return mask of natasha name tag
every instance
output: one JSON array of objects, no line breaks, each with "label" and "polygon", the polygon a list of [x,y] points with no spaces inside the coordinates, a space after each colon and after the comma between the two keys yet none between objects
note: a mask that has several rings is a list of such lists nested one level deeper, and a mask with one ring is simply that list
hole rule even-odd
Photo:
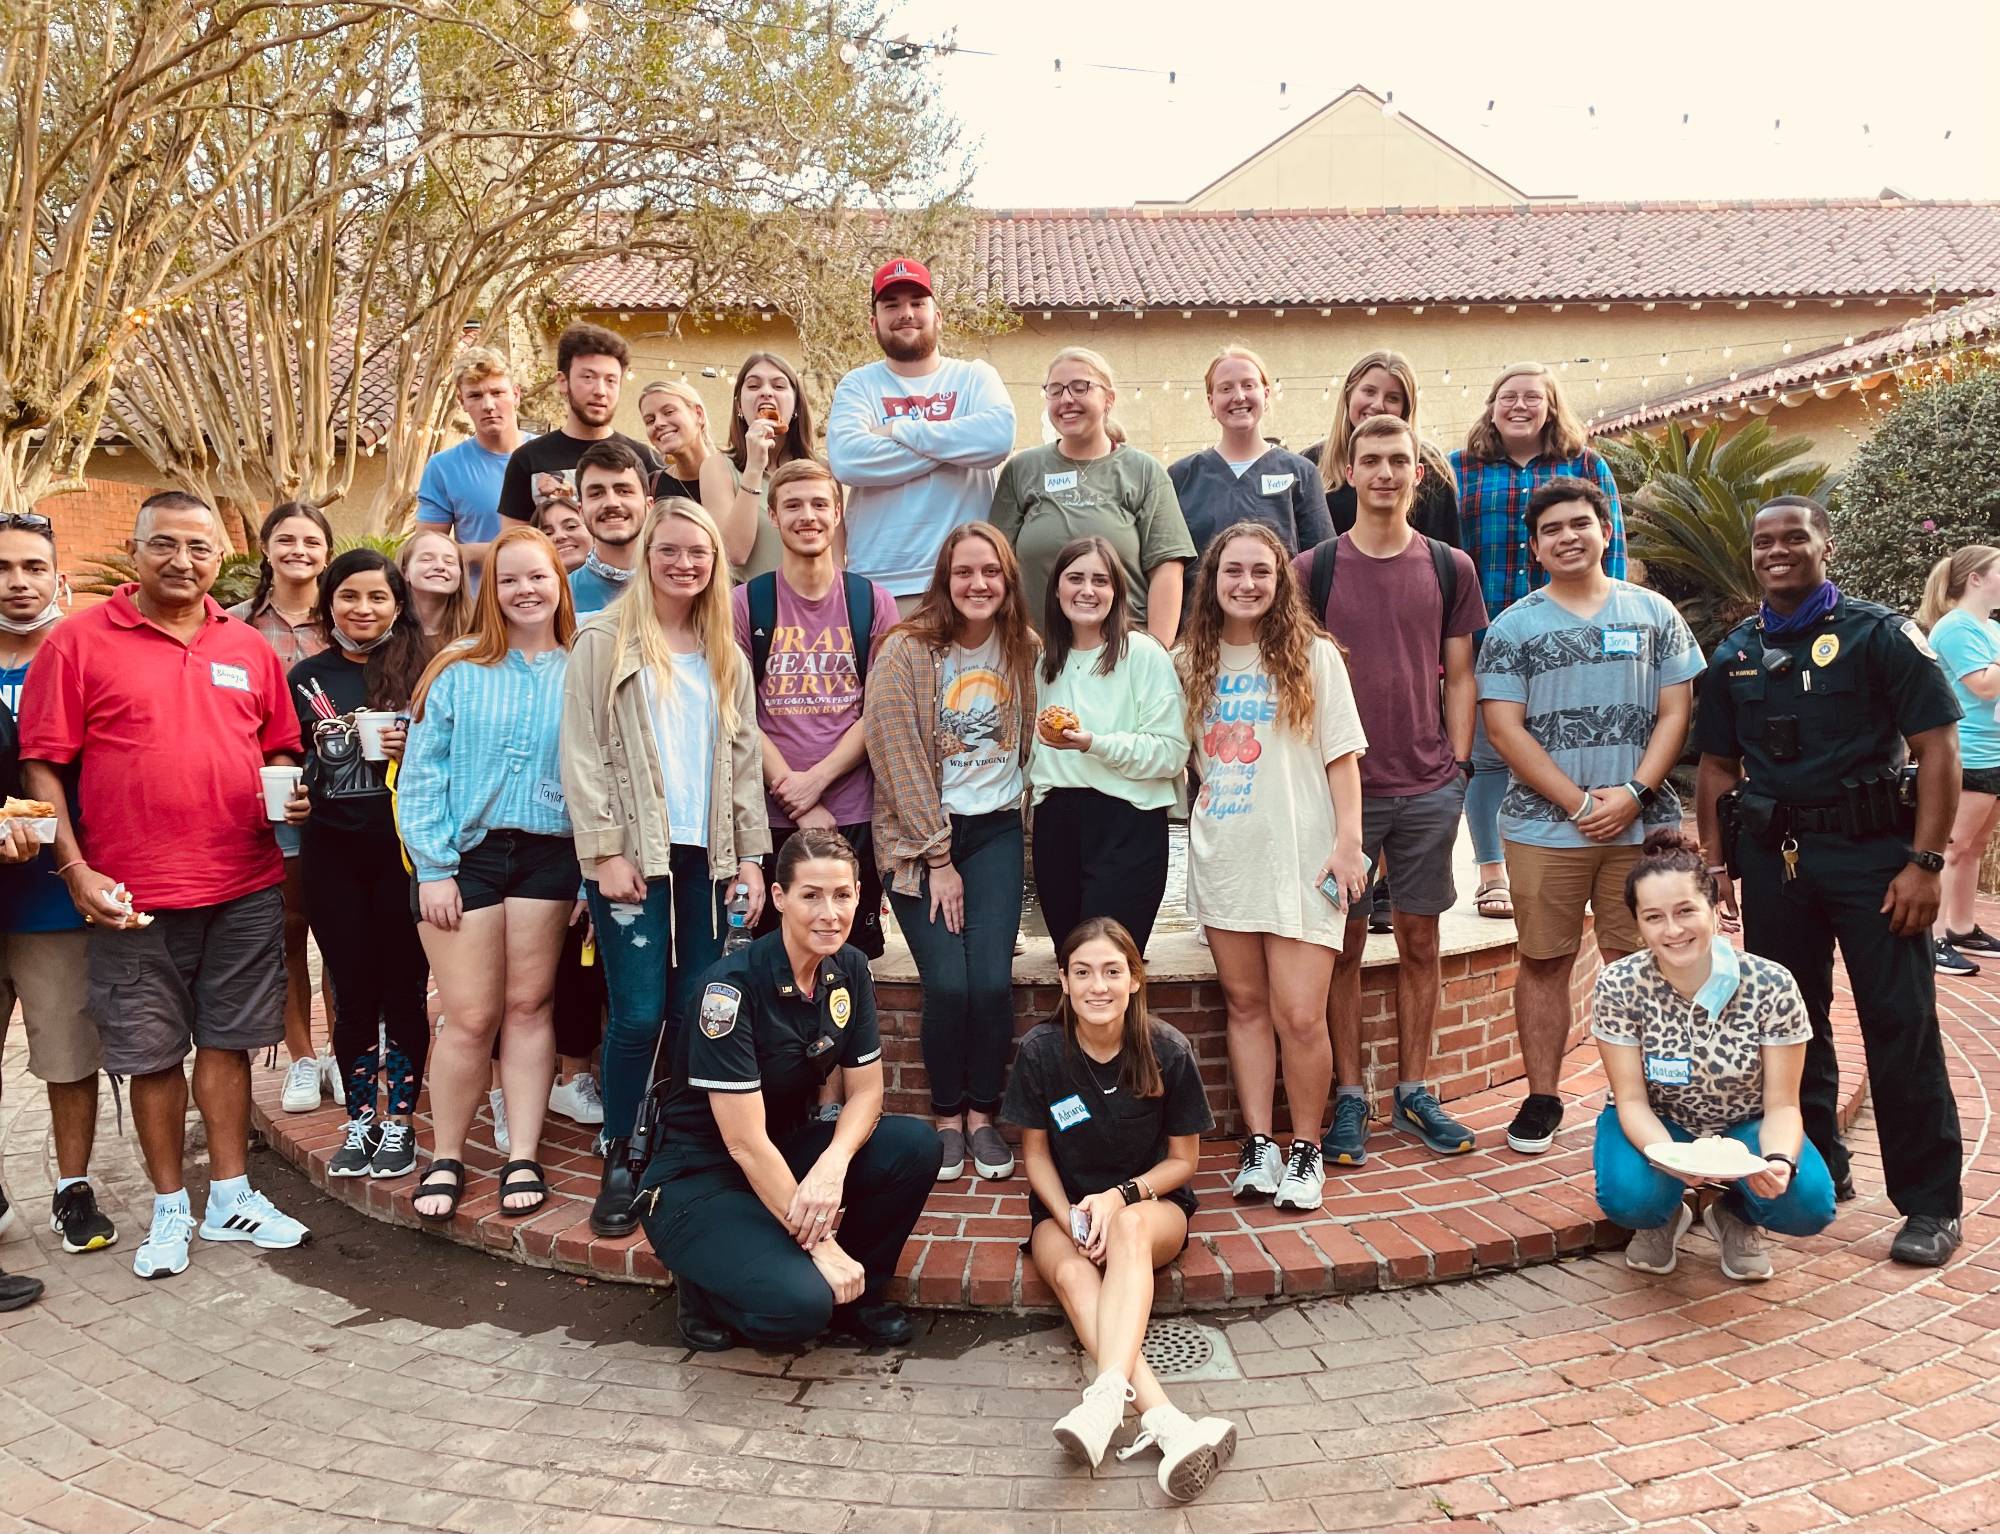
[{"label": "natasha name tag", "polygon": [[1691,1084],[1691,1058],[1648,1055],[1644,1059],[1644,1075],[1647,1080],[1658,1084],[1683,1086]]}]

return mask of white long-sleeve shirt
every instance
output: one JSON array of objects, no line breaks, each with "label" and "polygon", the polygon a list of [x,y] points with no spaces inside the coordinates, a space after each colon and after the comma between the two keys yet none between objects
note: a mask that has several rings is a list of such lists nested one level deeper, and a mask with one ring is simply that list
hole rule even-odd
[{"label": "white long-sleeve shirt", "polygon": [[[836,387],[828,422],[828,455],[835,477],[851,491],[846,512],[849,569],[883,585],[895,596],[919,593],[927,586],[944,539],[953,528],[989,515],[999,467],[1012,449],[1016,433],[1013,407],[998,373],[985,361],[940,359],[934,372],[922,377],[901,376],[879,361],[850,371]],[[877,425],[888,425],[889,435],[875,434]]]}]

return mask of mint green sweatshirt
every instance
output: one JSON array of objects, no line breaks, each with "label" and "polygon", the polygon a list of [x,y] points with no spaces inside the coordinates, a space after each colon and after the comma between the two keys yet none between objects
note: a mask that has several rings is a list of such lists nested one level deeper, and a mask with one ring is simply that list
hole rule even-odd
[{"label": "mint green sweatshirt", "polygon": [[1143,630],[1128,634],[1125,658],[1107,677],[1095,673],[1103,650],[1070,653],[1054,682],[1046,681],[1038,664],[1036,712],[1053,704],[1074,711],[1092,741],[1088,752],[1050,748],[1036,733],[1029,764],[1033,801],[1038,804],[1051,788],[1088,788],[1125,801],[1144,811],[1166,807],[1174,803],[1176,783],[1190,756],[1182,691],[1174,665],[1164,648]]}]

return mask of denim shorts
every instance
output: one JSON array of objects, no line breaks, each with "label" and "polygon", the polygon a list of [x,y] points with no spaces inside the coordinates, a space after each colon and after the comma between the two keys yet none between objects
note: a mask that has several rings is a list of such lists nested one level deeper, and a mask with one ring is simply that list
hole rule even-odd
[{"label": "denim shorts", "polygon": [[[572,902],[581,897],[581,874],[572,839],[513,830],[489,831],[475,847],[462,854],[456,876],[463,912],[498,906],[509,898]],[[417,880],[411,879],[411,905],[414,918],[420,920]]]}]

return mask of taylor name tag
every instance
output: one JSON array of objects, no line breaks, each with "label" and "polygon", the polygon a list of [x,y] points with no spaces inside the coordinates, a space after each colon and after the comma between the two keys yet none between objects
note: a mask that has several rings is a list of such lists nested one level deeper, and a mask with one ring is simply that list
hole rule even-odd
[{"label": "taylor name tag", "polygon": [[534,792],[537,801],[555,810],[562,810],[565,806],[564,792],[559,781],[545,779],[538,781]]},{"label": "taylor name tag", "polygon": [[1261,493],[1266,496],[1279,494],[1289,491],[1296,482],[1296,476],[1290,472],[1281,474],[1265,474],[1261,476]]},{"label": "taylor name tag", "polygon": [[1055,493],[1075,490],[1079,482],[1079,471],[1072,470],[1064,472],[1044,474],[1044,493]]},{"label": "taylor name tag", "polygon": [[210,669],[212,685],[247,692],[252,689],[247,668],[235,665],[211,661]]},{"label": "taylor name tag", "polygon": [[1647,1054],[1644,1061],[1644,1076],[1649,1081],[1664,1085],[1690,1085],[1692,1063],[1690,1058],[1662,1056]]},{"label": "taylor name tag", "polygon": [[1090,1118],[1090,1113],[1080,1096],[1074,1094],[1052,1104],[1050,1110],[1051,1116],[1059,1130],[1067,1130],[1085,1122]]},{"label": "taylor name tag", "polygon": [[1603,632],[1603,654],[1608,655],[1627,655],[1636,656],[1640,654],[1640,636],[1637,631],[1628,629],[1610,629]]}]

